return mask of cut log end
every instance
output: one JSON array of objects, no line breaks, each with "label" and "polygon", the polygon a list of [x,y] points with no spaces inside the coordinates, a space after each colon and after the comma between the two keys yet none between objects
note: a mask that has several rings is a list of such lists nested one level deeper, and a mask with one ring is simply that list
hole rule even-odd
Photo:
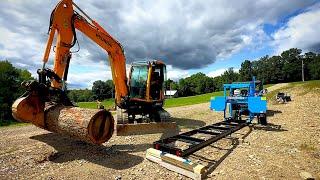
[{"label": "cut log end", "polygon": [[100,111],[90,120],[88,128],[88,133],[91,140],[96,144],[101,144],[109,140],[112,136],[114,128],[114,120],[111,113],[108,111],[103,110],[105,111]]},{"label": "cut log end", "polygon": [[45,121],[47,130],[61,134],[68,135],[77,139],[91,143],[96,144],[101,144],[105,142],[110,139],[113,133],[114,127],[114,121],[111,113],[103,109],[88,109],[84,108],[74,107],[60,105],[56,105],[51,107],[47,106],[47,108],[45,111]]}]

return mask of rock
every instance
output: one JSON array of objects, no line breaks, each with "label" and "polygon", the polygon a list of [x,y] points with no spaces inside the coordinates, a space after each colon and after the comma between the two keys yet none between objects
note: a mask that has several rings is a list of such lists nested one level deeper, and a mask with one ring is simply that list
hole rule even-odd
[{"label": "rock", "polygon": [[305,172],[301,172],[300,175],[300,177],[305,180],[314,180],[315,179],[312,175],[311,173],[307,172],[303,171]]},{"label": "rock", "polygon": [[115,180],[121,180],[121,176],[119,176],[121,175],[117,176],[116,175]]}]

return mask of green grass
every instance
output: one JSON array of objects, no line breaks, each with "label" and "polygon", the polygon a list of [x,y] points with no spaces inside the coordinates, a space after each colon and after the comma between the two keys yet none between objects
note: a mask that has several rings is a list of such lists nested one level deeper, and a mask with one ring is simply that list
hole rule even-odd
[{"label": "green grass", "polygon": [[[211,97],[215,96],[219,96],[223,95],[223,91],[218,91],[220,92],[216,92],[199,95],[193,96],[176,98],[166,99],[165,102],[165,108],[182,106],[196,104],[209,102]],[[77,105],[82,108],[89,108],[93,109],[97,108],[97,103],[95,102],[78,102]],[[110,99],[102,102],[106,109],[113,108],[114,104],[114,99]]]},{"label": "green grass", "polygon": [[[82,108],[86,108],[95,109],[97,108],[97,102],[78,102],[77,105]],[[114,107],[114,99],[109,99],[104,101],[103,100],[102,105],[107,109],[109,109]]]},{"label": "green grass", "polygon": [[220,92],[216,92],[199,95],[193,96],[183,97],[167,99],[165,101],[165,108],[174,107],[190,105],[196,104],[205,103],[209,102],[211,97],[216,96],[221,96],[223,95],[223,91],[218,91]]},{"label": "green grass", "polygon": [[[167,99],[165,101],[165,108],[176,107],[190,105],[204,103],[206,103],[210,101],[211,97],[216,96],[221,96],[223,95],[223,91],[219,91],[217,92],[209,93],[200,95],[184,97],[175,98]],[[82,108],[97,108],[97,103],[95,102],[80,102],[76,104]],[[114,106],[114,99],[110,99],[102,102],[106,109],[111,108]],[[268,85],[263,86],[265,87],[269,87],[273,85],[274,84],[270,84]]]}]

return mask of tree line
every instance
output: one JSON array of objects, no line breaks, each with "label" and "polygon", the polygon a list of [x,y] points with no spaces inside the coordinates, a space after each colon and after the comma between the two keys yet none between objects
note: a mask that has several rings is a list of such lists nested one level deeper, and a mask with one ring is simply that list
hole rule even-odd
[{"label": "tree line", "polygon": [[0,61],[0,125],[7,122],[6,120],[10,120],[12,119],[11,110],[11,106],[14,101],[15,100],[20,96],[22,95],[25,90],[22,86],[21,88],[21,83],[26,80],[30,80],[34,79],[29,71],[22,69],[17,68],[12,65],[9,61],[5,60],[6,61]]},{"label": "tree line", "polygon": [[107,99],[114,98],[115,94],[113,81],[111,80],[104,81],[100,80],[98,80],[94,82],[92,87],[91,90],[89,89],[72,90],[68,90],[68,96],[72,101],[77,102],[88,102],[92,101],[97,100],[101,101]]},{"label": "tree line", "polygon": [[207,76],[201,72],[186,78],[183,78],[176,82],[169,79],[165,82],[165,89],[178,90],[178,96],[189,96],[207,93],[210,92],[223,90],[223,84],[239,81],[248,81],[252,80],[252,76],[256,76],[256,80],[261,80],[265,84],[273,84],[285,82],[290,82],[306,80],[313,80],[320,79],[320,54],[309,52],[302,54],[301,49],[293,48],[282,52],[280,55],[270,56],[264,56],[257,60],[245,60],[241,65],[238,73],[232,67],[226,70],[222,75],[212,78]]},{"label": "tree line", "polygon": [[[285,82],[302,81],[302,69],[304,72],[304,80],[311,80],[320,79],[320,54],[309,52],[302,54],[301,49],[293,48],[282,52],[280,55],[262,57],[257,60],[245,60],[242,63],[238,73],[232,68],[227,69],[224,73],[216,77],[209,77],[203,73],[200,72],[192,75],[186,78],[182,78],[176,81],[169,79],[165,81],[165,90],[178,90],[178,96],[190,96],[224,90],[222,84],[238,81],[251,81],[252,76],[256,76],[256,79],[260,80],[265,84]],[[6,111],[10,109],[12,102],[20,96],[25,91],[20,85],[22,81],[32,79],[31,73],[26,70],[16,68],[8,61],[0,61],[0,111]],[[71,100],[75,102],[85,102],[113,98],[115,93],[113,81],[111,80],[103,81],[99,80],[94,82],[91,89],[72,90],[68,90],[68,95]],[[7,112],[4,116],[3,112],[0,116],[9,117]]]}]

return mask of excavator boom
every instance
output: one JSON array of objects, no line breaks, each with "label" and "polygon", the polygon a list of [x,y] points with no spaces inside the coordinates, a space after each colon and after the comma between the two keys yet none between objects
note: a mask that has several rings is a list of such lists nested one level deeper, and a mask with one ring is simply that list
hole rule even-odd
[{"label": "excavator boom", "polygon": [[[116,102],[118,106],[122,106],[121,100],[127,96],[128,96],[128,91],[125,62],[126,62],[123,49],[120,43],[116,40],[95,21],[93,20],[87,15],[71,0],[61,0],[52,13],[50,23],[50,32],[43,60],[45,64],[48,60],[53,39],[55,34],[57,34],[56,50],[54,64],[54,71],[59,77],[65,81],[67,80],[68,65],[71,57],[70,48],[72,48],[77,40],[75,29],[79,30],[102,48],[107,51],[114,81],[116,94]],[[73,5],[83,13],[84,13],[87,19],[74,11]],[[57,83],[55,80],[52,85],[57,88],[63,88],[63,83]]]}]

